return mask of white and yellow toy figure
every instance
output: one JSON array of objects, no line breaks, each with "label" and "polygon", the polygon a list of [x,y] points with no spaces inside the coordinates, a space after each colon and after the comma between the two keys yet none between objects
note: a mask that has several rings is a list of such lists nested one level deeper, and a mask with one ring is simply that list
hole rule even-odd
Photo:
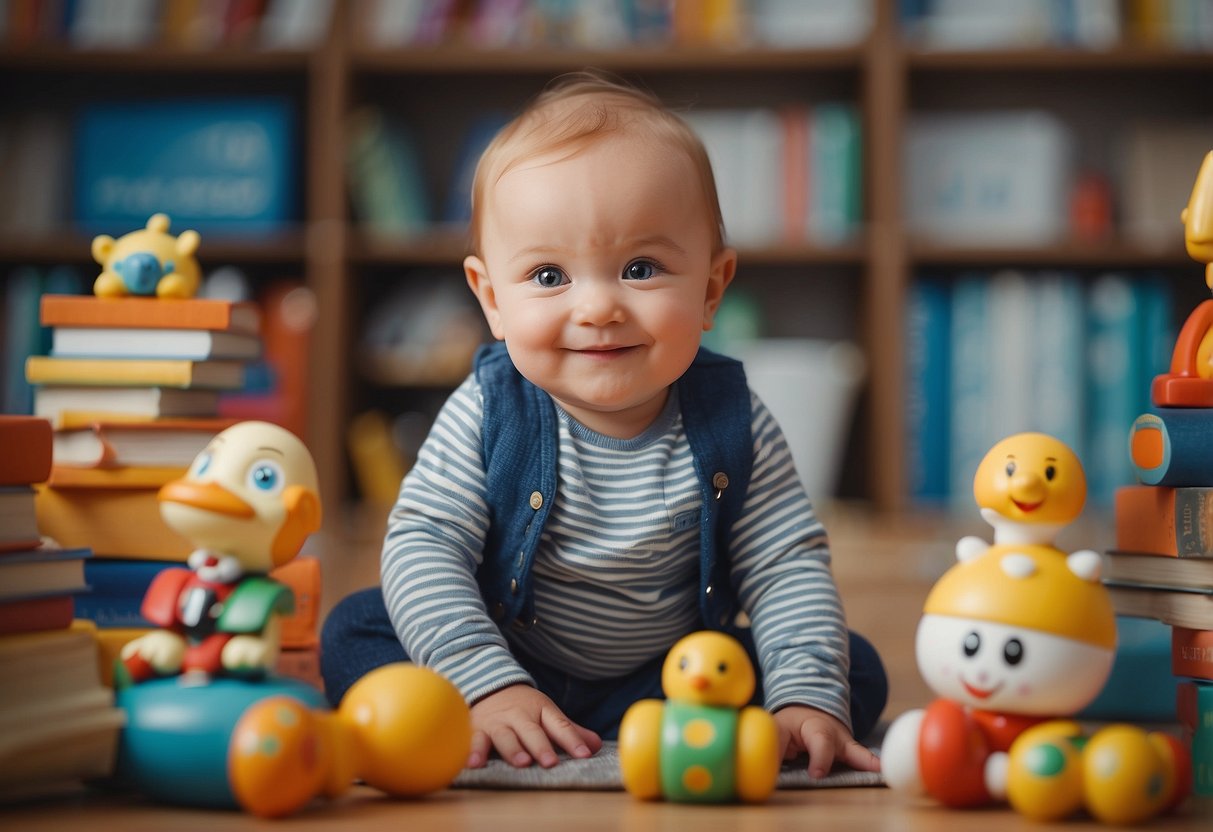
[{"label": "white and yellow toy figure", "polygon": [[[915,795],[926,795],[957,809],[1007,800],[1009,789],[1021,791],[1011,804],[1029,816],[1039,805],[1060,806],[1063,800],[1040,801],[1046,787],[1022,772],[1039,770],[1046,780],[1053,761],[1051,753],[1021,755],[1013,750],[1030,729],[1081,710],[1099,694],[1111,670],[1116,646],[1115,612],[1099,579],[1102,560],[1093,550],[1067,554],[1052,544],[1058,532],[1080,514],[1087,494],[1081,462],[1063,442],[1039,433],[1024,433],[1005,438],[991,449],[978,467],[973,491],[983,516],[994,528],[994,545],[971,536],[957,543],[958,563],[946,572],[929,592],[916,636],[916,654],[922,678],[941,697],[922,710],[906,712],[891,724],[882,748],[882,772],[890,788]],[[1105,775],[1112,785],[1079,793],[1068,812],[1085,803],[1094,813],[1098,794],[1116,790],[1145,799],[1135,768],[1122,759],[1115,765],[1087,765],[1086,783]],[[1084,758],[1078,740],[1073,741],[1074,755]],[[1047,735],[1054,739],[1062,729],[1047,728]],[[1030,781],[1039,792],[1024,789]]]},{"label": "white and yellow toy figure", "polygon": [[201,242],[197,231],[188,230],[175,237],[169,233],[170,219],[166,214],[158,213],[150,217],[145,228],[130,232],[116,239],[108,235],[97,235],[92,242],[91,250],[94,260],[103,267],[94,284],[94,294],[99,297],[152,296],[163,298],[192,298],[200,285],[201,269],[195,255]]},{"label": "white and yellow toy figure", "polygon": [[737,640],[720,632],[702,631],[684,637],[671,648],[663,665],[662,685],[668,701],[642,700],[630,706],[620,725],[619,752],[623,783],[628,792],[640,799],[664,798],[676,802],[724,802],[738,800],[751,803],[764,802],[776,788],[780,764],[777,727],[772,716],[762,708],[748,705],[756,687],[755,671],[747,653]]},{"label": "white and yellow toy figure", "polygon": [[275,665],[279,646],[280,614],[293,608],[290,590],[265,574],[295,557],[308,536],[320,528],[321,514],[316,467],[304,443],[284,428],[265,422],[241,422],[223,431],[196,457],[185,477],[165,485],[158,494],[165,522],[199,547],[188,558],[190,569],[171,568],[157,574],[141,605],[144,617],[161,627],[126,644],[120,655],[131,681],[192,671],[214,674],[258,675]]}]

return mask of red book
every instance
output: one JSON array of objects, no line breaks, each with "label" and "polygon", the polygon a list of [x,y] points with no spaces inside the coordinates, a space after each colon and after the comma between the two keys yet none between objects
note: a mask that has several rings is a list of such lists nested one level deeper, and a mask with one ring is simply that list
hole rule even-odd
[{"label": "red book", "polygon": [[0,414],[0,447],[3,451],[0,455],[0,486],[24,485],[45,482],[50,474],[52,459],[52,429],[49,420],[33,416]]},{"label": "red book", "polygon": [[148,328],[198,329],[251,333],[259,333],[260,314],[256,304],[208,298],[166,299],[141,297],[101,298],[83,295],[44,295],[41,300],[41,322],[43,326],[133,327]]},{"label": "red book", "polygon": [[74,614],[74,602],[71,595],[55,595],[22,599],[0,603],[0,634],[7,635],[19,633],[69,628]]},{"label": "red book", "polygon": [[1213,557],[1213,487],[1167,487],[1136,485],[1119,488],[1115,495],[1116,548],[1121,551],[1180,557]]},{"label": "red book", "polygon": [[1175,676],[1206,680],[1213,680],[1213,630],[1203,630],[1176,626],[1172,628],[1172,672]]}]

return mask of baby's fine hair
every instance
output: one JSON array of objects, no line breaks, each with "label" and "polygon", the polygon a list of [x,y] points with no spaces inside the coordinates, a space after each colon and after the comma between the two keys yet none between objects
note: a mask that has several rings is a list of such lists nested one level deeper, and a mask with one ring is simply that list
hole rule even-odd
[{"label": "baby's fine hair", "polygon": [[494,137],[481,156],[474,174],[471,198],[470,244],[473,252],[480,253],[483,209],[487,189],[518,164],[540,155],[566,150],[570,157],[597,140],[624,131],[651,141],[665,143],[688,159],[697,176],[710,215],[714,253],[724,246],[723,220],[710,162],[702,142],[685,121],[663,105],[655,95],[596,71],[584,71],[563,75],[556,79]]}]

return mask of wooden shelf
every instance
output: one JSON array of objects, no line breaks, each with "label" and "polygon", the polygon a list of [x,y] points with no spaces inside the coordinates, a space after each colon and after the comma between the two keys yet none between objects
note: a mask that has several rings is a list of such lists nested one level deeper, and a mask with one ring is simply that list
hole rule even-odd
[{"label": "wooden shelf", "polygon": [[[289,264],[299,269],[305,259],[305,236],[302,231],[244,238],[203,237],[199,252],[200,260],[207,269],[227,262],[245,264]],[[67,233],[18,235],[0,233],[0,263],[17,263],[37,265],[47,265],[93,263],[91,252],[91,237],[74,232]]]},{"label": "wooden shelf", "polygon": [[625,49],[592,50],[547,46],[531,48],[481,49],[447,45],[442,46],[401,49],[355,47],[350,54],[351,68],[359,73],[400,74],[548,74],[591,66],[614,71],[654,72],[725,71],[785,72],[806,71],[856,71],[862,68],[866,46],[808,50],[702,47],[656,45]]},{"label": "wooden shelf", "polygon": [[931,242],[912,241],[909,248],[909,258],[914,266],[1057,266],[1103,268],[1166,268],[1194,264],[1184,251],[1182,239],[1174,245],[1157,247],[1143,245],[1121,240],[1111,240],[1104,242],[1065,241],[1050,245],[1021,247],[1009,246],[950,245]]},{"label": "wooden shelf", "polygon": [[14,47],[10,45],[0,47],[0,71],[11,70],[62,73],[91,72],[143,74],[149,72],[222,74],[249,73],[294,73],[306,70],[313,55],[309,50],[265,49],[232,46],[212,49],[193,49],[165,46],[151,46],[128,49],[80,49],[58,44],[32,44]]},{"label": "wooden shelf", "polygon": [[1159,47],[1122,45],[1104,50],[1085,50],[1069,48],[1032,48],[976,50],[952,50],[905,47],[902,53],[908,70],[922,72],[973,70],[1019,73],[1032,70],[1105,72],[1115,70],[1173,70],[1213,72],[1213,55],[1206,52],[1183,52]]}]

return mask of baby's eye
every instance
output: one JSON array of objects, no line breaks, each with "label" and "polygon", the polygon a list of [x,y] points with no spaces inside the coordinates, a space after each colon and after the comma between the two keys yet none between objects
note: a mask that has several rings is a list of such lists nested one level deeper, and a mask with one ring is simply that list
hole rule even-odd
[{"label": "baby's eye", "polygon": [[628,280],[648,280],[655,276],[659,271],[659,267],[651,261],[639,260],[630,263],[624,268],[623,279]]},{"label": "baby's eye", "polygon": [[542,287],[551,288],[559,286],[569,282],[567,277],[561,269],[551,266],[545,266],[536,270],[533,274],[531,279],[536,284]]}]

